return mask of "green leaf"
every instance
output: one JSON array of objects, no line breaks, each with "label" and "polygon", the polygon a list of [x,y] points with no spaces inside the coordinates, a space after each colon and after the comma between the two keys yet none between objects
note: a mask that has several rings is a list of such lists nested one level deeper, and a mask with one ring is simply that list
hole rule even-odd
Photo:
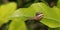
[{"label": "green leaf", "polygon": [[[24,21],[30,17],[32,17],[32,14],[34,16],[35,11],[34,10],[30,10],[30,8],[23,8],[16,10],[11,16],[11,17],[13,21],[11,25],[10,26],[9,30],[26,30],[26,26],[24,22]],[[26,13],[27,11],[28,13]],[[29,9],[29,12],[28,11]],[[31,12],[32,12],[32,13],[31,14]],[[25,13],[25,14],[24,15],[24,13]],[[29,14],[31,15],[28,15]]]},{"label": "green leaf", "polygon": [[[60,23],[59,25],[60,21],[60,9],[56,7],[50,8],[45,4],[43,3],[35,3],[37,4],[33,4],[31,7],[31,9],[33,9],[37,11],[38,12],[42,12],[44,15],[44,17],[41,22],[48,26],[52,28],[60,27]],[[28,13],[28,15],[29,15],[29,14]]]},{"label": "green leaf", "polygon": [[9,30],[26,30],[26,26],[24,20],[26,20],[26,18],[22,17],[18,17],[16,18],[12,18],[13,21],[10,26]]},{"label": "green leaf", "polygon": [[16,10],[16,6],[17,6],[15,2],[9,2],[11,3],[1,5],[0,8],[0,25],[8,21],[9,20],[9,16]]}]

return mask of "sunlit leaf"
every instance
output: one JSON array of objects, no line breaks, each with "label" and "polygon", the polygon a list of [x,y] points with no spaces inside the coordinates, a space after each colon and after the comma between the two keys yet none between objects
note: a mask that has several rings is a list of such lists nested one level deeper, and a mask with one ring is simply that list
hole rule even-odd
[{"label": "sunlit leaf", "polygon": [[48,26],[52,28],[60,27],[60,23],[59,25],[60,21],[60,16],[59,12],[60,14],[60,9],[56,7],[50,8],[45,4],[43,3],[36,3],[38,4],[34,4],[30,7],[33,7],[30,9],[33,9],[37,11],[38,12],[42,12],[44,15],[44,17],[41,22]]},{"label": "sunlit leaf", "polygon": [[26,18],[22,17],[18,17],[16,18],[12,18],[13,21],[10,26],[9,30],[26,30],[26,26],[24,20],[26,20]]},{"label": "sunlit leaf", "polygon": [[16,5],[17,7],[16,3],[12,2],[10,3],[1,5],[0,8],[0,26],[2,22],[3,23],[9,20],[9,16],[16,10]]}]

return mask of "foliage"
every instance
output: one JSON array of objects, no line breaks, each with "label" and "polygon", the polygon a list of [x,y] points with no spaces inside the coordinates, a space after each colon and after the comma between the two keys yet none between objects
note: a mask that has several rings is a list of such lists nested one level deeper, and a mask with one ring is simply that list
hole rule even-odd
[{"label": "foliage", "polygon": [[59,26],[60,28],[60,5],[59,7],[60,3],[60,0],[59,0],[57,4],[57,6],[55,6],[52,8],[51,8],[44,3],[43,2],[39,3],[36,3],[30,4],[31,6],[27,8],[21,8],[16,10],[16,8],[17,4],[13,2],[7,3],[9,4],[4,4],[0,6],[0,26],[4,23],[5,23],[11,19],[12,21],[12,23],[10,25],[8,30],[26,30],[26,27],[24,21],[30,17],[36,16],[35,15],[35,13],[38,12],[42,12],[44,15],[44,17],[41,22],[51,28],[48,29],[51,30],[60,30]]},{"label": "foliage", "polygon": [[2,5],[0,7],[0,25],[3,23],[8,21],[9,20],[9,16],[16,10],[16,5],[17,7],[16,3],[12,2],[11,3]]}]

